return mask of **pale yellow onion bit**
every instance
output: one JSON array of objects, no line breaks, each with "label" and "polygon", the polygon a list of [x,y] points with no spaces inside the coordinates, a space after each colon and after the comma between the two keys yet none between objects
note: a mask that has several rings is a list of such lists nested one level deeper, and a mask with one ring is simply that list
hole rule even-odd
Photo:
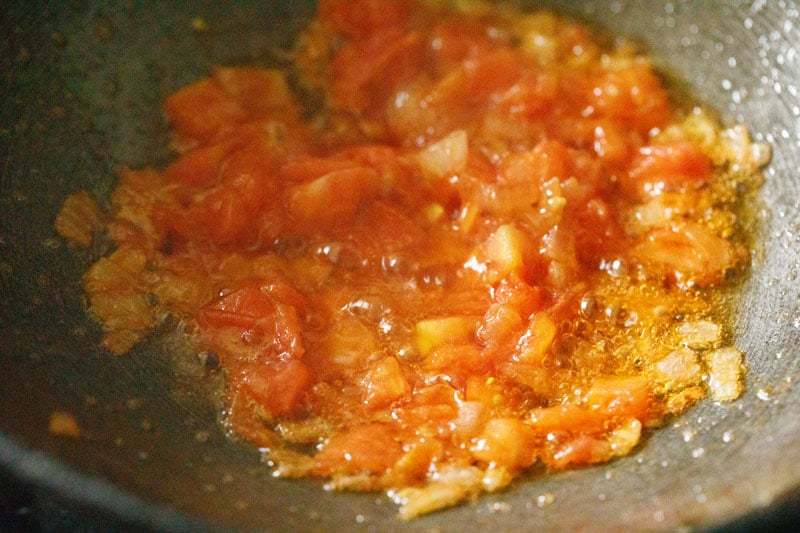
[{"label": "pale yellow onion bit", "polygon": [[634,447],[638,444],[641,437],[642,429],[642,425],[640,421],[634,418],[625,421],[609,433],[608,440],[611,449],[612,455],[618,457],[628,455]]},{"label": "pale yellow onion bit", "polygon": [[743,362],[743,353],[733,347],[725,347],[710,352],[705,355],[705,359],[709,372],[708,386],[713,400],[718,401],[732,401],[740,396],[744,387],[742,380]]},{"label": "pale yellow onion bit", "polygon": [[102,214],[100,208],[88,192],[80,191],[67,197],[55,221],[55,228],[58,234],[83,247],[88,247],[91,243],[94,231],[102,223]]},{"label": "pale yellow onion bit", "polygon": [[658,380],[665,383],[669,389],[674,386],[685,386],[699,383],[701,379],[702,369],[698,362],[697,354],[692,350],[688,348],[682,348],[673,351],[656,363],[656,375]]},{"label": "pale yellow onion bit", "polygon": [[721,339],[721,329],[719,325],[713,322],[706,320],[699,320],[697,321],[687,322],[678,327],[678,332],[681,337],[682,344],[694,350],[703,350],[712,348],[718,345]]},{"label": "pale yellow onion bit", "polygon": [[398,490],[391,490],[387,493],[391,499],[400,506],[399,517],[406,520],[440,509],[454,505],[469,498],[480,490],[485,476],[484,472],[477,467],[469,466],[449,466],[440,471],[435,480],[421,488],[409,487]]},{"label": "pale yellow onion bit", "polygon": [[440,140],[421,150],[417,155],[417,160],[425,175],[433,179],[444,179],[461,172],[466,168],[469,151],[467,133],[463,130],[455,130]]}]

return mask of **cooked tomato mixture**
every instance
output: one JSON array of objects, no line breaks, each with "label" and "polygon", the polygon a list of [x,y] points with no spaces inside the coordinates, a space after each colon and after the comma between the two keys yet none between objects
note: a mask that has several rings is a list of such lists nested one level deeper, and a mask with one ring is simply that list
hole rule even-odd
[{"label": "cooked tomato mixture", "polygon": [[634,451],[642,433],[708,395],[718,401],[734,400],[742,391],[743,355],[731,344],[730,295],[750,263],[746,207],[770,153],[740,126],[724,129],[699,108],[675,105],[649,61],[625,41],[601,41],[584,27],[546,12],[521,12],[500,4],[409,0],[321,0],[316,18],[300,37],[286,69],[221,67],[166,100],[177,156],[165,169],[124,170],[106,212],[85,191],[69,198],[55,224],[61,234],[87,246],[94,235],[113,241],[113,251],[92,266],[83,279],[91,311],[103,323],[105,348],[121,355],[168,316],[179,317],[193,349],[219,361],[227,380],[224,426],[262,449],[276,476],[322,478],[331,489],[386,490],[406,519],[506,486],[517,475],[609,461]]}]

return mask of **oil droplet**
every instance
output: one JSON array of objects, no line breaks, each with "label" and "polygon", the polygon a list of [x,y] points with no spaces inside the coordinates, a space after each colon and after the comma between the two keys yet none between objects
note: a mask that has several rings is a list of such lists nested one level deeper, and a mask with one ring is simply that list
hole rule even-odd
[{"label": "oil droplet", "polygon": [[695,458],[699,458],[703,456],[705,452],[704,448],[700,447],[695,449],[692,452],[692,457]]},{"label": "oil droplet", "polygon": [[550,493],[545,493],[537,496],[536,500],[536,504],[538,508],[543,508],[553,503],[555,499],[554,495]]},{"label": "oil droplet", "polygon": [[511,509],[511,505],[505,502],[493,502],[490,507],[490,513],[508,513]]},{"label": "oil droplet", "polygon": [[722,438],[723,442],[726,443],[730,443],[733,438],[733,432],[729,430],[723,433]]},{"label": "oil droplet", "polygon": [[770,396],[769,392],[763,389],[759,389],[756,394],[757,398],[765,402],[770,400]]}]

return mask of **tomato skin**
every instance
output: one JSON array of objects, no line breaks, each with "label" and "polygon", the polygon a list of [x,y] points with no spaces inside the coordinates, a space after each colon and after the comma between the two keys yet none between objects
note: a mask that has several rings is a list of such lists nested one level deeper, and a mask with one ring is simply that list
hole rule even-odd
[{"label": "tomato skin", "polygon": [[205,327],[213,328],[232,327],[247,329],[254,327],[259,320],[274,313],[274,304],[267,294],[259,288],[254,286],[249,286],[226,295],[201,309],[197,315],[198,321]]},{"label": "tomato skin", "polygon": [[191,195],[187,206],[172,206],[165,218],[177,235],[187,240],[208,240],[218,245],[257,239],[258,227],[254,221],[270,201],[277,198],[276,185],[270,181],[269,168],[253,166],[246,160],[246,156],[240,153],[230,156],[225,162],[225,168],[220,170],[216,179],[221,180],[216,185]]},{"label": "tomato skin", "polygon": [[223,357],[235,352],[235,347],[230,346],[230,332],[247,344],[253,359],[269,362],[299,359],[303,357],[305,350],[302,334],[303,327],[302,318],[305,308],[301,294],[278,279],[256,285],[248,285],[204,306],[195,315],[207,343]]}]

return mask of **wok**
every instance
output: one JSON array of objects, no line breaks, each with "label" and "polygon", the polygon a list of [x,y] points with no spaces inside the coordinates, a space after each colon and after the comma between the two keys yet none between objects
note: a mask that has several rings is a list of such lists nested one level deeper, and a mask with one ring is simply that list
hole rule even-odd
[{"label": "wok", "polygon": [[[486,530],[738,528],[791,523],[800,518],[800,386],[800,294],[797,277],[800,267],[800,6],[791,1],[740,3],[696,2],[549,2],[561,11],[608,31],[631,36],[656,56],[657,64],[730,123],[746,122],[756,139],[770,142],[774,153],[763,192],[764,208],[757,215],[761,244],[754,255],[754,272],[743,288],[736,330],[738,346],[748,354],[747,392],[735,404],[704,402],[650,437],[634,454],[607,465],[528,479],[501,493],[404,524],[395,518],[396,507],[380,494],[327,493],[316,482],[272,480],[253,446],[225,436],[218,422],[220,374],[179,349],[166,330],[121,358],[98,349],[99,327],[86,313],[79,276],[104,249],[74,250],[54,234],[53,220],[66,194],[85,188],[107,200],[118,166],[164,165],[168,132],[161,105],[165,96],[220,64],[280,65],[280,54],[315,8],[310,2],[98,2],[70,1],[0,3],[0,252],[0,484],[4,526],[49,529],[95,528],[313,530]],[[79,439],[49,434],[48,420],[53,411],[71,412],[82,429]]]}]

